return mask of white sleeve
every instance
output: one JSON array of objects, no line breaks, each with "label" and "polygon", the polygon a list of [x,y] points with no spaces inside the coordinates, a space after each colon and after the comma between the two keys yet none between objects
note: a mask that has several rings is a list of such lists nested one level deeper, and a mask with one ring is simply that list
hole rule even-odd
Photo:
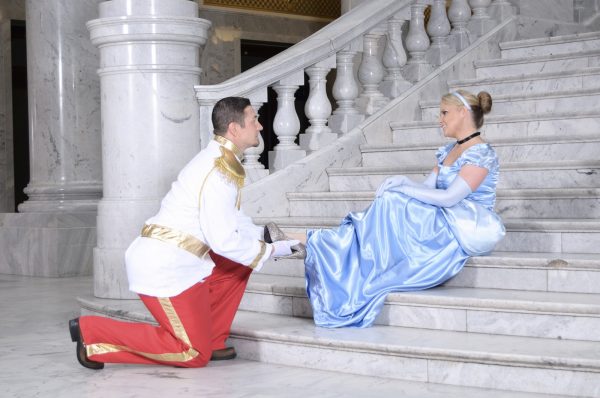
[{"label": "white sleeve", "polygon": [[231,260],[250,267],[258,271],[270,256],[272,249],[270,245],[248,233],[247,226],[247,219],[240,218],[236,205],[237,199],[237,189],[235,185],[224,178],[217,170],[213,170],[205,180],[199,199],[199,220],[201,228],[207,243],[214,252]]}]

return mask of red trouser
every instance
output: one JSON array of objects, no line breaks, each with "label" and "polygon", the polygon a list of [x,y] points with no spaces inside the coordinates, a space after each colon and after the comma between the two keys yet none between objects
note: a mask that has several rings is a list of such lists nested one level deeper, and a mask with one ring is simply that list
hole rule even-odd
[{"label": "red trouser", "polygon": [[201,367],[206,365],[210,359],[212,351],[225,348],[225,342],[229,335],[232,322],[244,292],[249,277],[252,270],[248,267],[239,264],[210,252],[215,265],[212,274],[201,283],[197,283],[177,296],[166,298],[139,295],[144,304],[149,310],[160,326],[155,326],[147,324],[123,322],[99,316],[82,316],[79,321],[82,335],[89,359],[98,362],[113,363],[163,364],[181,367]]}]

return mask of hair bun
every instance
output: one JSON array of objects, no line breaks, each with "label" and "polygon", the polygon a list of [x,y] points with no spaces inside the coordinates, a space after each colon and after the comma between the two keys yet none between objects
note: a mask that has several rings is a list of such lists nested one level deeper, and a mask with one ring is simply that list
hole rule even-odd
[{"label": "hair bun", "polygon": [[482,91],[477,94],[478,102],[479,100],[479,105],[484,115],[490,112],[492,107],[492,100],[491,96],[488,92],[484,91]]}]

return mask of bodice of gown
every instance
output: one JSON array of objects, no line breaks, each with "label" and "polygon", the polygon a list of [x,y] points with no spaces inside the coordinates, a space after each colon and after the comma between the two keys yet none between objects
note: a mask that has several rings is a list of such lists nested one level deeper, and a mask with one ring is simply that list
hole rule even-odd
[{"label": "bodice of gown", "polygon": [[499,172],[499,165],[496,153],[492,147],[486,143],[477,144],[470,147],[462,153],[460,157],[450,166],[444,166],[443,161],[456,143],[452,143],[440,148],[436,154],[439,170],[437,181],[437,189],[446,189],[454,180],[460,171],[461,167],[468,164],[488,169],[488,174],[484,180],[477,189],[465,198],[479,204],[492,211],[496,200],[496,187],[498,182]]}]

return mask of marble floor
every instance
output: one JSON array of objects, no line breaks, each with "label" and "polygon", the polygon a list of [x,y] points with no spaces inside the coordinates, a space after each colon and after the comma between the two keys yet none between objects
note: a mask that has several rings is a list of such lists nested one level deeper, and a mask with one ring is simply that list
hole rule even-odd
[{"label": "marble floor", "polygon": [[415,383],[290,367],[240,360],[215,362],[203,369],[183,369],[154,366],[132,365],[107,365],[102,371],[91,371],[80,366],[76,361],[74,353],[75,346],[70,340],[67,328],[67,320],[78,315],[79,308],[75,297],[92,292],[92,281],[91,277],[65,278],[38,278],[0,275],[0,398],[15,397],[159,397],[164,398],[197,396],[202,397],[365,397],[429,397],[433,398],[464,397],[541,397],[541,395],[491,391],[431,384]]}]

